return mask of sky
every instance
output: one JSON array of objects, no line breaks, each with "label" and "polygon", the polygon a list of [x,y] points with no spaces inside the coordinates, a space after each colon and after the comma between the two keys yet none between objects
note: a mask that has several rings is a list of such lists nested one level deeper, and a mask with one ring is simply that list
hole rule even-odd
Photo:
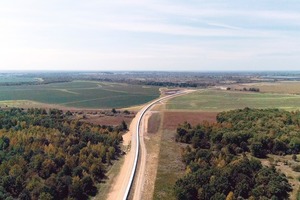
[{"label": "sky", "polygon": [[276,70],[300,70],[300,0],[205,0],[111,0],[107,1],[97,0],[1,0],[0,5],[0,70],[97,70],[101,71],[114,70],[138,70],[189,71],[223,71]]}]

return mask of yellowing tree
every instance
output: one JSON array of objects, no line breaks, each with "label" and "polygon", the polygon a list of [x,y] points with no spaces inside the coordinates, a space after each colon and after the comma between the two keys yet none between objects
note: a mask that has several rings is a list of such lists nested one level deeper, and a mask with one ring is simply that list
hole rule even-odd
[{"label": "yellowing tree", "polygon": [[230,191],[227,196],[226,199],[227,200],[233,200],[234,198],[234,193],[231,191]]}]

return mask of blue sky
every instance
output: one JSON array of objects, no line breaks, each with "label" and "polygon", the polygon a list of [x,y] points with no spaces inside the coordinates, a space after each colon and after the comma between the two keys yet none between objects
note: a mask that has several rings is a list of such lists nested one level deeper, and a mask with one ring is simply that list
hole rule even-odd
[{"label": "blue sky", "polygon": [[194,0],[187,0],[183,1],[175,0],[112,0],[108,1],[92,0],[87,1],[71,0],[9,0],[0,2],[0,70],[148,70],[204,71],[213,70],[300,70],[300,0],[249,0],[245,1],[237,0]]}]

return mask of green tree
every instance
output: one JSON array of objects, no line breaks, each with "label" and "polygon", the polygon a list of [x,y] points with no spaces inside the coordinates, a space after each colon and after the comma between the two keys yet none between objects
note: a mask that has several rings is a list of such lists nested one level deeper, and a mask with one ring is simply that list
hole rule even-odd
[{"label": "green tree", "polygon": [[263,150],[263,145],[259,142],[255,142],[257,143],[253,143],[251,146],[251,152],[253,156],[260,158],[264,158],[266,157],[266,153],[264,149]]},{"label": "green tree", "polygon": [[97,188],[96,188],[92,179],[90,176],[86,176],[81,180],[82,182],[82,184],[83,192],[88,195],[95,196],[97,192]]}]

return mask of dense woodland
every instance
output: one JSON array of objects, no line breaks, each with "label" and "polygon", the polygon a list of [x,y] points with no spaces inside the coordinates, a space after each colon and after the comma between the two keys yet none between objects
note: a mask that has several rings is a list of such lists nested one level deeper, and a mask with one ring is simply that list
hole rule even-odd
[{"label": "dense woodland", "polygon": [[26,200],[35,199],[88,199],[89,196],[94,196],[97,192],[96,184],[105,180],[107,167],[111,165],[111,161],[117,158],[121,154],[120,145],[122,141],[122,126],[115,128],[104,126],[97,126],[87,123],[80,122],[74,119],[71,112],[63,113],[62,111],[54,109],[48,111],[41,109],[30,109],[27,111],[20,109],[12,109],[7,111],[0,110],[0,199],[22,199]]},{"label": "dense woodland", "polygon": [[177,128],[176,141],[189,144],[182,151],[182,159],[186,166],[186,175],[177,181],[174,188],[177,199],[214,199],[218,200],[241,199],[288,199],[288,194],[291,190],[291,187],[284,175],[276,171],[274,166],[268,168],[263,166],[259,160],[254,157],[263,158],[270,154],[284,155],[287,154],[298,154],[300,150],[300,112],[291,112],[275,109],[264,109],[266,110],[244,108],[246,109],[223,112],[217,115],[217,123],[211,124],[205,122],[194,127],[187,123],[182,124]]}]

